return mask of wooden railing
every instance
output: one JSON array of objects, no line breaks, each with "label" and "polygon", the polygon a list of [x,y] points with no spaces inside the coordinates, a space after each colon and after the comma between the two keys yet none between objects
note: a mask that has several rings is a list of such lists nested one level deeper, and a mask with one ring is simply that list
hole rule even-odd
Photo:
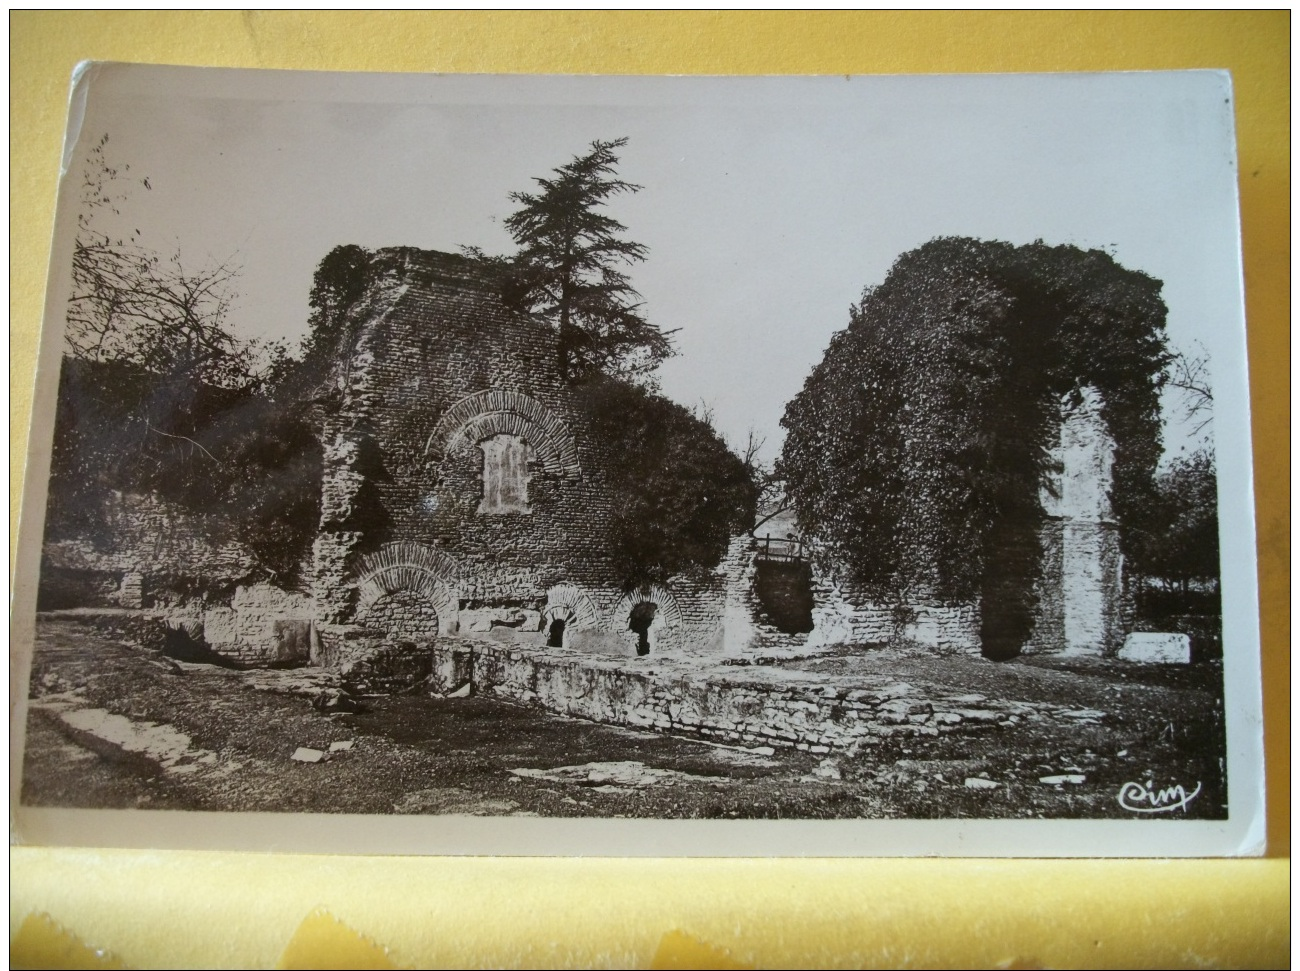
[{"label": "wooden railing", "polygon": [[762,561],[791,562],[801,562],[804,557],[804,544],[801,538],[783,538],[769,536],[756,538],[757,545],[757,560]]}]

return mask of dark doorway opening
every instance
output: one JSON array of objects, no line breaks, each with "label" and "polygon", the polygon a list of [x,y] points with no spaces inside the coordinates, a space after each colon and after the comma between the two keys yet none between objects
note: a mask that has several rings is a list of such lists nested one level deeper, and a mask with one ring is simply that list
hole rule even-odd
[{"label": "dark doorway opening", "polygon": [[550,623],[548,630],[547,647],[564,647],[564,634],[567,622],[563,619],[557,618]]},{"label": "dark doorway opening", "polygon": [[657,605],[651,602],[641,602],[633,607],[629,615],[629,629],[638,634],[637,656],[644,656],[650,653],[650,642],[649,631],[657,609]]},{"label": "dark doorway opening", "polygon": [[767,620],[780,631],[789,634],[806,633],[813,630],[812,612],[814,605],[811,568],[805,560],[761,560],[757,563],[755,590]]}]

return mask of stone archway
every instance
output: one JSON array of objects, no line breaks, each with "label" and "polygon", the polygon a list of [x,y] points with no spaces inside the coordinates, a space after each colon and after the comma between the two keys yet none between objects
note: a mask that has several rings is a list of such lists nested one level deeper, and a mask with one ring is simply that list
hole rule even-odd
[{"label": "stone archway", "polygon": [[390,623],[412,623],[421,629],[430,628],[439,633],[455,633],[458,628],[458,566],[453,559],[437,549],[414,542],[405,541],[386,544],[363,558],[358,565],[358,600],[356,614],[359,621],[372,617],[383,618]]},{"label": "stone archway", "polygon": [[683,614],[673,595],[665,588],[657,584],[650,584],[629,592],[618,602],[613,611],[613,618],[616,629],[631,631],[637,635],[637,655],[653,653],[680,632],[683,624]]},{"label": "stone archway", "polygon": [[543,610],[543,628],[547,633],[547,646],[569,647],[569,638],[573,631],[594,629],[598,627],[598,614],[594,603],[589,595],[578,586],[571,584],[557,584],[547,591],[547,602]]}]

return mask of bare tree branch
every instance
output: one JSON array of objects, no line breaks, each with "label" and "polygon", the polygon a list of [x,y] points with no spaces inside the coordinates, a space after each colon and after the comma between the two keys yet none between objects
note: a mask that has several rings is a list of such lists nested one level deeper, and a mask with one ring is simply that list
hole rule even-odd
[{"label": "bare tree branch", "polygon": [[1174,355],[1170,363],[1168,386],[1179,390],[1183,396],[1184,419],[1193,424],[1192,433],[1198,435],[1213,422],[1213,398],[1208,351],[1197,341],[1198,352],[1191,357],[1181,352]]},{"label": "bare tree branch", "polygon": [[178,250],[164,259],[141,244],[139,230],[121,234],[111,230],[136,184],[150,190],[148,179],[127,181],[128,166],[113,166],[106,157],[107,135],[91,149],[87,162],[72,263],[73,286],[67,309],[65,337],[70,355],[81,359],[126,361],[158,374],[184,374],[208,384],[234,388],[255,381],[255,363],[259,352],[255,345],[237,342],[224,327],[234,296],[232,287],[239,270],[228,262],[187,269]]}]

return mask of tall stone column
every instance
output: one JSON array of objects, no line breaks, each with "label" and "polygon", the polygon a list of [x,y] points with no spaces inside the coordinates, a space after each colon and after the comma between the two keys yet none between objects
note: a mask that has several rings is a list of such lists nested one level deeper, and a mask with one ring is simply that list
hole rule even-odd
[{"label": "tall stone column", "polygon": [[340,529],[338,525],[351,521],[354,506],[365,479],[355,466],[361,448],[345,434],[340,431],[324,450],[321,507],[321,527],[313,546],[313,590],[317,619],[325,623],[335,624],[350,620],[356,593],[347,581],[353,555],[362,538],[360,531]]},{"label": "tall stone column", "polygon": [[754,581],[756,572],[755,557],[755,542],[747,535],[733,537],[730,541],[727,554],[723,562],[726,578],[723,618],[723,652],[728,655],[741,655],[754,645],[756,638]]},{"label": "tall stone column", "polygon": [[1101,397],[1095,389],[1087,388],[1079,405],[1064,410],[1059,441],[1053,454],[1063,469],[1052,490],[1043,490],[1042,502],[1049,519],[1042,536],[1044,553],[1038,625],[1031,642],[1039,651],[1079,656],[1106,656],[1114,653],[1123,641],[1123,566],[1118,529],[1109,500],[1115,447],[1101,415]]}]

